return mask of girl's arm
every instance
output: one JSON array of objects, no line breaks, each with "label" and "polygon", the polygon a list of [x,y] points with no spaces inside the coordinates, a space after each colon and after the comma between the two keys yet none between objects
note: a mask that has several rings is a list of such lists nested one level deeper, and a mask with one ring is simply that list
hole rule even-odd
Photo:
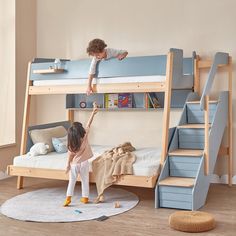
[{"label": "girl's arm", "polygon": [[87,123],[86,128],[86,129],[90,128],[90,126],[93,120],[94,116],[98,111],[98,107],[96,103],[94,101],[93,106],[93,110],[91,115]]},{"label": "girl's arm", "polygon": [[67,162],[66,171],[65,170],[66,174],[70,171],[70,164],[72,161],[75,155],[73,153],[69,152],[68,153],[68,158]]}]

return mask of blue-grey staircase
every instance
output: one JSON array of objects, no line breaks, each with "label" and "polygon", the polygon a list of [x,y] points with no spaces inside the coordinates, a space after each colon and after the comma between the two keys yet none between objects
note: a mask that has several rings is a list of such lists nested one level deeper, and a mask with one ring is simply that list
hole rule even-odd
[{"label": "blue-grey staircase", "polygon": [[224,92],[221,92],[218,100],[210,102],[209,107],[210,113],[209,118],[210,122],[209,137],[209,175],[204,175],[204,112],[201,108],[200,97],[195,93],[191,93],[188,97],[183,110],[178,126],[177,126],[168,150],[168,154],[162,169],[155,191],[155,207],[174,208],[180,209],[195,210],[199,209],[205,204],[210,182],[210,177],[213,173],[218,153],[226,125],[227,125],[228,109],[228,91]]}]

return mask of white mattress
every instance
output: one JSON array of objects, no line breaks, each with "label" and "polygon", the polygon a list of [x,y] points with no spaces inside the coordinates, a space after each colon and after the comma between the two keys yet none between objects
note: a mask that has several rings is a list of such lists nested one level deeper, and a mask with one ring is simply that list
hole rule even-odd
[{"label": "white mattress", "polygon": [[[67,153],[60,154],[55,152],[51,152],[46,155],[37,156],[33,157],[28,157],[27,155],[17,156],[14,158],[13,165],[16,166],[24,167],[43,168],[52,169],[65,170],[66,165],[67,161]],[[159,174],[160,158],[161,153],[161,149],[153,148],[140,148],[133,152],[137,156],[136,161],[133,165],[133,174],[139,176],[151,176]],[[90,165],[90,171],[92,171],[92,160],[96,159],[100,155],[105,151],[111,148],[107,146],[93,145],[92,148],[94,155],[89,161]]]},{"label": "white mattress", "polygon": [[[153,75],[155,76],[144,76],[124,77],[120,77],[104,78],[100,78],[94,79],[94,83],[96,84],[119,83],[126,83],[145,82],[164,82],[166,78],[165,74],[164,76]],[[88,79],[55,79],[51,80],[34,80],[33,83],[34,86],[41,86],[60,85],[71,85],[86,84],[88,83]]]}]

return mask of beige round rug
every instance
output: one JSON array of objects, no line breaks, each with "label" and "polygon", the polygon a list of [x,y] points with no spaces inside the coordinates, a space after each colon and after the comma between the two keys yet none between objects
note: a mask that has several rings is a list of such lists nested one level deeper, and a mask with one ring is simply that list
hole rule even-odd
[{"label": "beige round rug", "polygon": [[[76,186],[75,194],[69,207],[64,207],[62,206],[65,199],[66,188],[46,188],[22,194],[8,200],[1,206],[0,210],[2,214],[8,217],[24,221],[49,222],[69,222],[91,220],[96,219],[104,215],[108,217],[111,216],[123,213],[131,209],[137,205],[139,201],[138,197],[134,194],[125,190],[117,188],[108,188],[105,192],[105,202],[97,204],[91,203],[97,196],[95,185],[90,187],[90,198],[91,202],[87,204],[80,203],[81,191],[80,186]],[[116,202],[118,202],[120,206],[119,208],[115,208]]]}]

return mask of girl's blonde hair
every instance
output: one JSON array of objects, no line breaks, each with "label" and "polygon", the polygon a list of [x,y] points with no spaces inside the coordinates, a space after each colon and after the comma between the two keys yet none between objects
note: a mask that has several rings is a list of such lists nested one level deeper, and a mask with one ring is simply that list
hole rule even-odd
[{"label": "girl's blonde hair", "polygon": [[93,40],[89,42],[89,44],[87,48],[87,52],[90,56],[91,55],[95,53],[99,53],[103,52],[103,51],[107,46],[105,42],[103,40],[99,39],[93,39]]}]

